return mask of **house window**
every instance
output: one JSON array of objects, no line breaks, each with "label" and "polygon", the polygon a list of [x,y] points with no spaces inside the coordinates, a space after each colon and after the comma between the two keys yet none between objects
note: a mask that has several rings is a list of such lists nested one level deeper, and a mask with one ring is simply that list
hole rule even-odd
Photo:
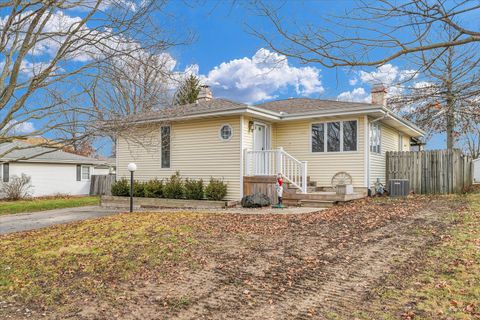
[{"label": "house window", "polygon": [[311,131],[311,144],[312,152],[334,152],[357,151],[357,120],[352,120],[350,121],[342,121],[322,123],[312,124]]},{"label": "house window", "polygon": [[399,140],[398,147],[398,151],[403,151],[403,134],[399,133],[398,136]]},{"label": "house window", "polygon": [[162,126],[161,129],[161,167],[164,168],[170,168],[170,162],[171,150],[170,152],[171,144],[171,130],[170,126]]},{"label": "house window", "polygon": [[343,124],[343,151],[357,151],[357,121],[344,121]]},{"label": "house window", "polygon": [[325,124],[322,123],[318,124],[313,124],[312,127],[312,152],[324,152],[324,136],[325,132],[324,131],[324,125]]},{"label": "house window", "polygon": [[1,174],[0,172],[0,177],[2,177],[2,179],[1,181],[5,182],[9,182],[9,163],[4,163],[3,166]]},{"label": "house window", "polygon": [[82,180],[90,180],[90,166],[82,166],[81,171],[82,176]]},{"label": "house window", "polygon": [[340,122],[329,122],[331,123],[327,123],[327,151],[330,152],[336,152],[340,151]]},{"label": "house window", "polygon": [[220,128],[219,135],[222,140],[226,141],[230,140],[233,134],[233,130],[231,126],[229,124],[225,124]]},{"label": "house window", "polygon": [[370,151],[374,153],[381,153],[381,128],[380,124],[376,123],[372,123],[370,126]]}]

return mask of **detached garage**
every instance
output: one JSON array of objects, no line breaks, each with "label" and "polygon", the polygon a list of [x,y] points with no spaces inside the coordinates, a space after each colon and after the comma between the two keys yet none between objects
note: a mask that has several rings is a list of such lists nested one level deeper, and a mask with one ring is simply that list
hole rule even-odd
[{"label": "detached garage", "polygon": [[0,185],[3,183],[8,183],[13,176],[19,177],[23,174],[30,176],[32,186],[31,195],[35,197],[57,195],[55,194],[78,195],[88,195],[89,193],[91,175],[94,175],[94,166],[104,163],[94,158],[90,158],[46,147],[32,147],[32,145],[19,141],[0,144]]}]

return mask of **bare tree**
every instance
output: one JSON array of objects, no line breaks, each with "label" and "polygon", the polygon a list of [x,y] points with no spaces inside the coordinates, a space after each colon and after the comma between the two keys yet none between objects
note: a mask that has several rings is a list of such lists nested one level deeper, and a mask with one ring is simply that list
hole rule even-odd
[{"label": "bare tree", "polygon": [[[358,0],[355,7],[341,16],[327,16],[322,12],[315,16],[318,22],[314,24],[302,21],[288,21],[290,12],[282,12],[282,6],[278,2],[254,1],[255,12],[271,22],[275,30],[274,35],[252,28],[252,32],[267,43],[271,49],[283,55],[298,59],[304,63],[317,63],[326,67],[359,66],[378,66],[409,54],[426,52],[436,49],[442,49],[461,46],[480,41],[480,32],[475,24],[465,23],[464,17],[480,15],[480,5],[478,1],[416,0],[401,1],[390,0]],[[456,31],[455,37],[447,40],[437,37],[438,33],[448,28]],[[427,45],[425,38],[430,40]]]},{"label": "bare tree", "polygon": [[380,66],[399,58],[415,63],[417,71],[413,76],[423,75],[424,81],[415,80],[415,86],[408,88],[409,84],[403,84],[407,93],[393,99],[398,109],[406,116],[418,124],[434,132],[447,132],[447,148],[452,149],[461,132],[465,132],[465,124],[460,116],[465,112],[472,114],[479,114],[479,109],[470,108],[474,99],[480,95],[478,66],[480,61],[479,49],[480,33],[476,24],[472,23],[472,17],[480,14],[480,3],[476,1],[414,0],[405,1],[387,0],[358,0],[354,8],[340,16],[332,16],[318,15],[318,22],[289,20],[289,13],[275,2],[254,1],[254,7],[257,13],[265,17],[274,27],[274,35],[252,28],[253,33],[264,41],[276,52],[304,63],[312,63],[331,68],[338,67]]},{"label": "bare tree", "polygon": [[[480,57],[478,53],[480,47],[477,43],[458,47],[449,47],[445,49],[434,49],[429,52],[423,52],[409,57],[409,61],[416,64],[418,69],[424,68],[424,72],[413,80],[404,94],[394,97],[389,101],[391,106],[408,118],[423,127],[428,129],[432,132],[445,132],[447,139],[447,148],[452,150],[455,146],[455,142],[459,140],[462,134],[466,134],[473,123],[469,119],[480,113],[480,109],[475,101],[480,95]],[[448,42],[457,35],[450,27],[444,31],[445,42]]]},{"label": "bare tree", "polygon": [[[34,1],[9,1],[0,3],[0,8],[5,14],[0,15],[0,143],[26,137],[48,134],[55,140],[55,145],[67,145],[90,137],[98,133],[102,127],[98,121],[91,121],[98,115],[90,104],[73,102],[84,101],[90,87],[84,83],[100,74],[103,66],[110,61],[132,61],[149,62],[140,59],[139,52],[161,52],[178,43],[169,39],[169,33],[162,28],[157,15],[161,15],[167,1],[143,0],[37,0]],[[85,129],[77,131],[74,137],[62,133],[71,131],[72,122]],[[35,121],[35,128],[23,133],[17,128]]]},{"label": "bare tree", "polygon": [[[464,152],[470,156],[475,159],[480,157],[480,115],[472,112],[468,112],[461,115],[461,120],[462,126],[461,128],[459,141]],[[475,101],[471,101],[470,107],[476,109],[474,110],[479,110],[480,98]]]}]

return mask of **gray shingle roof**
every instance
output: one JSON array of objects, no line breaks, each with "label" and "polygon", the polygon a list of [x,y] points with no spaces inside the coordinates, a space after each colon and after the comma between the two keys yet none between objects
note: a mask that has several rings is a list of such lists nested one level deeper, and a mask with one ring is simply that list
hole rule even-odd
[{"label": "gray shingle roof", "polygon": [[214,99],[207,101],[202,101],[182,106],[173,106],[157,111],[128,117],[126,121],[139,122],[143,122],[163,120],[167,120],[186,119],[191,117],[202,116],[219,115],[223,112],[231,111],[234,112],[251,111],[264,112],[265,115],[272,116],[287,120],[297,116],[309,116],[314,114],[318,116],[338,113],[339,114],[370,112],[376,111],[383,112],[387,111],[406,125],[423,134],[415,125],[397,115],[391,110],[380,105],[376,105],[368,103],[351,102],[331,100],[327,100],[304,98],[291,98],[289,99],[274,101],[258,104],[253,106],[224,99]]},{"label": "gray shingle roof", "polygon": [[[56,163],[93,164],[98,164],[103,163],[103,161],[66,152],[52,148],[40,146],[33,146],[27,143],[20,141],[15,141],[11,142],[0,144],[0,161],[15,161],[17,160],[29,162]],[[7,154],[3,155],[5,152],[9,152]]]},{"label": "gray shingle roof", "polygon": [[235,102],[225,99],[214,99],[207,101],[200,101],[196,103],[189,104],[181,106],[172,106],[156,111],[138,115],[132,117],[129,119],[133,121],[152,120],[172,119],[179,118],[186,116],[197,115],[205,113],[227,111],[240,109],[244,109],[247,105],[240,103]]},{"label": "gray shingle roof", "polygon": [[256,107],[276,112],[282,112],[286,114],[308,113],[318,111],[340,111],[360,109],[373,106],[369,103],[363,103],[328,100],[312,99],[306,98],[293,98],[289,99],[268,102],[256,105]]}]

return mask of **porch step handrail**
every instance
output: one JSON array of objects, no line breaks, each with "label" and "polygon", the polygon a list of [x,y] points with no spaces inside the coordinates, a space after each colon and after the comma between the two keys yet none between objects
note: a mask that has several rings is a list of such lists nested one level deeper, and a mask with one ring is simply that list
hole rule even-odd
[{"label": "porch step handrail", "polygon": [[288,153],[281,147],[274,150],[245,150],[245,175],[249,176],[262,175],[267,175],[271,176],[281,173],[285,180],[305,193],[307,192],[307,161],[300,161]]}]

